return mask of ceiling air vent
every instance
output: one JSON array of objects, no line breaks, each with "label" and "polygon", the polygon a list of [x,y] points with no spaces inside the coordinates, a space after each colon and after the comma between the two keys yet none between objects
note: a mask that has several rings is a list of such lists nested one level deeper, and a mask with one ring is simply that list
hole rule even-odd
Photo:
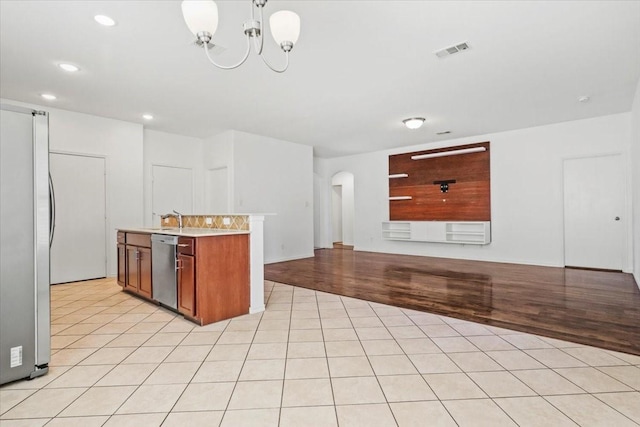
[{"label": "ceiling air vent", "polygon": [[449,134],[452,132],[448,130],[445,131],[441,131],[436,133],[436,135],[444,135]]},{"label": "ceiling air vent", "polygon": [[454,54],[459,52],[464,51],[469,49],[469,46],[466,41],[449,47],[444,48],[435,52],[436,56],[440,58],[443,58]]}]

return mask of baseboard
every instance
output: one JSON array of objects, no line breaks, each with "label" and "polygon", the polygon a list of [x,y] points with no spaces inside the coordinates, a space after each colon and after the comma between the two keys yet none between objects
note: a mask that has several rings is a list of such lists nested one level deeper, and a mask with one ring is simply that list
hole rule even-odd
[{"label": "baseboard", "polygon": [[547,267],[564,268],[565,266],[561,264],[547,263],[533,263],[520,260],[498,259],[483,259],[464,257],[445,256],[441,256],[430,254],[417,254],[401,252],[392,252],[370,249],[364,249],[356,246],[353,250],[357,251],[390,254],[399,255],[428,257],[435,258],[452,259],[469,261],[488,262],[495,263],[516,264],[536,266]]},{"label": "baseboard", "polygon": [[251,306],[250,308],[250,312],[248,313],[252,314],[262,312],[266,311],[265,310],[265,305],[262,305],[258,307],[255,307]]},{"label": "baseboard", "polygon": [[298,255],[273,259],[269,259],[269,260],[265,259],[264,264],[270,264],[289,261],[300,259],[308,258],[312,258],[314,257],[314,253],[312,251],[311,253],[300,255]]}]

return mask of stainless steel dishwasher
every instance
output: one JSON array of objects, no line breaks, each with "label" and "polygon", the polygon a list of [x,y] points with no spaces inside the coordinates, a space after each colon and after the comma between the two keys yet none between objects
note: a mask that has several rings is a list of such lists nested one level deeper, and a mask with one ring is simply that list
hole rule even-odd
[{"label": "stainless steel dishwasher", "polygon": [[173,309],[177,309],[177,287],[176,250],[178,242],[178,236],[165,235],[161,234],[152,234],[151,238],[152,254],[152,298],[165,306]]}]

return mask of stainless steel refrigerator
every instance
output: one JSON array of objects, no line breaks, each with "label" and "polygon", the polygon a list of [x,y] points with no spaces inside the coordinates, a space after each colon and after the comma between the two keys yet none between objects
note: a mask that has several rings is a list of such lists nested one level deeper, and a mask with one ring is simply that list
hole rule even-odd
[{"label": "stainless steel refrigerator", "polygon": [[47,373],[50,359],[50,299],[49,276],[49,251],[52,228],[53,205],[51,199],[49,169],[48,115],[44,112],[4,104],[0,106],[0,332],[0,384],[24,378],[32,378]]}]

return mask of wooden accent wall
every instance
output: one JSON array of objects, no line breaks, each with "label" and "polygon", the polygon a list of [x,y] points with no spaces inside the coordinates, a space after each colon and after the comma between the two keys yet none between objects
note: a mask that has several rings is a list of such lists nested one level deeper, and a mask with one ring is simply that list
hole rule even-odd
[{"label": "wooden accent wall", "polygon": [[[406,173],[409,177],[389,179],[389,196],[411,196],[412,200],[389,200],[390,220],[439,221],[491,221],[490,192],[490,142],[472,144],[400,154],[389,156],[389,175]],[[447,156],[418,160],[412,160],[410,156],[484,146],[487,150],[483,152]],[[447,193],[441,192],[440,186],[433,181],[456,180],[450,185]]]}]

